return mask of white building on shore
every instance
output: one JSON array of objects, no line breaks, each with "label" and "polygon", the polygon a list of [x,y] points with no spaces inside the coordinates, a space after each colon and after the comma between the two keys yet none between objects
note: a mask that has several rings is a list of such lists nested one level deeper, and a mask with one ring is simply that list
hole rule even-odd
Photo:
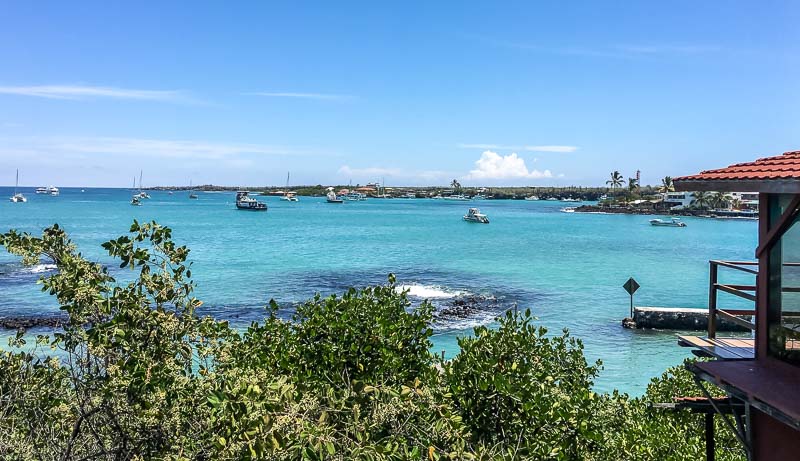
[{"label": "white building on shore", "polygon": [[[695,192],[669,192],[667,193],[662,193],[662,197],[663,203],[673,210],[679,210],[691,207],[692,203],[695,199]],[[737,201],[741,203],[740,209],[744,210],[758,210],[758,193],[748,192],[732,192],[727,194],[733,201]],[[714,194],[711,191],[709,195]]]}]

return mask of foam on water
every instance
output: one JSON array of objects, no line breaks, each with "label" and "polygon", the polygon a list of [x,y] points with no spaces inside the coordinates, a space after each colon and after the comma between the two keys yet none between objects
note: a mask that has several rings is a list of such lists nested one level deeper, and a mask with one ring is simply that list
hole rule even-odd
[{"label": "foam on water", "polygon": [[57,269],[57,266],[54,264],[38,264],[38,265],[27,267],[24,271],[31,273],[42,273],[52,271]]},{"label": "foam on water", "polygon": [[469,294],[467,291],[453,290],[444,287],[433,285],[411,284],[401,285],[396,288],[397,292],[406,291],[409,296],[425,299],[450,299]]}]

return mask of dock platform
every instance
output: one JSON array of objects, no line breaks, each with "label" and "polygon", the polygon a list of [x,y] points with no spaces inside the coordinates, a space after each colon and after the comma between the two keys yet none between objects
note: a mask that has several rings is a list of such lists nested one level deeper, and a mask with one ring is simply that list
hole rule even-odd
[{"label": "dock platform", "polygon": [[678,344],[683,347],[690,347],[695,349],[694,354],[704,357],[711,357],[724,360],[735,360],[754,359],[755,355],[754,350],[754,339],[750,338],[710,338],[698,336],[688,336],[678,336]]}]

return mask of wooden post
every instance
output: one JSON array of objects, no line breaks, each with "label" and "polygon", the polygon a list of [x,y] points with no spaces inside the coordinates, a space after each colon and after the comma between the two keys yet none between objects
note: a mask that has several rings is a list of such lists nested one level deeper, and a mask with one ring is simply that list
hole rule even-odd
[{"label": "wooden post", "polygon": [[705,414],[705,431],[706,453],[706,461],[715,461],[715,452],[714,429],[714,412],[709,412]]},{"label": "wooden post", "polygon": [[712,339],[715,338],[716,332],[716,327],[717,315],[716,311],[717,303],[717,287],[716,287],[718,275],[718,266],[715,261],[710,261],[709,274],[709,288],[708,311],[708,338]]}]

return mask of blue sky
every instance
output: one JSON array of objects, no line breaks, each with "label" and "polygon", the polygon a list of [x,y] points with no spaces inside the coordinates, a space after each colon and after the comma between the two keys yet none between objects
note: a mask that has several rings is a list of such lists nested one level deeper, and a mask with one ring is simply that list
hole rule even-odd
[{"label": "blue sky", "polygon": [[146,185],[201,183],[236,185],[283,184],[288,170],[296,184],[363,183],[384,178],[387,185],[445,184],[455,178],[468,185],[600,185],[615,168],[628,177],[641,169],[643,183],[800,148],[800,84],[800,5],[796,2],[457,2],[269,3],[204,5],[199,2],[18,2],[4,2],[0,17],[0,184],[13,184],[14,169],[20,168],[22,185],[128,186],[142,168]]}]

